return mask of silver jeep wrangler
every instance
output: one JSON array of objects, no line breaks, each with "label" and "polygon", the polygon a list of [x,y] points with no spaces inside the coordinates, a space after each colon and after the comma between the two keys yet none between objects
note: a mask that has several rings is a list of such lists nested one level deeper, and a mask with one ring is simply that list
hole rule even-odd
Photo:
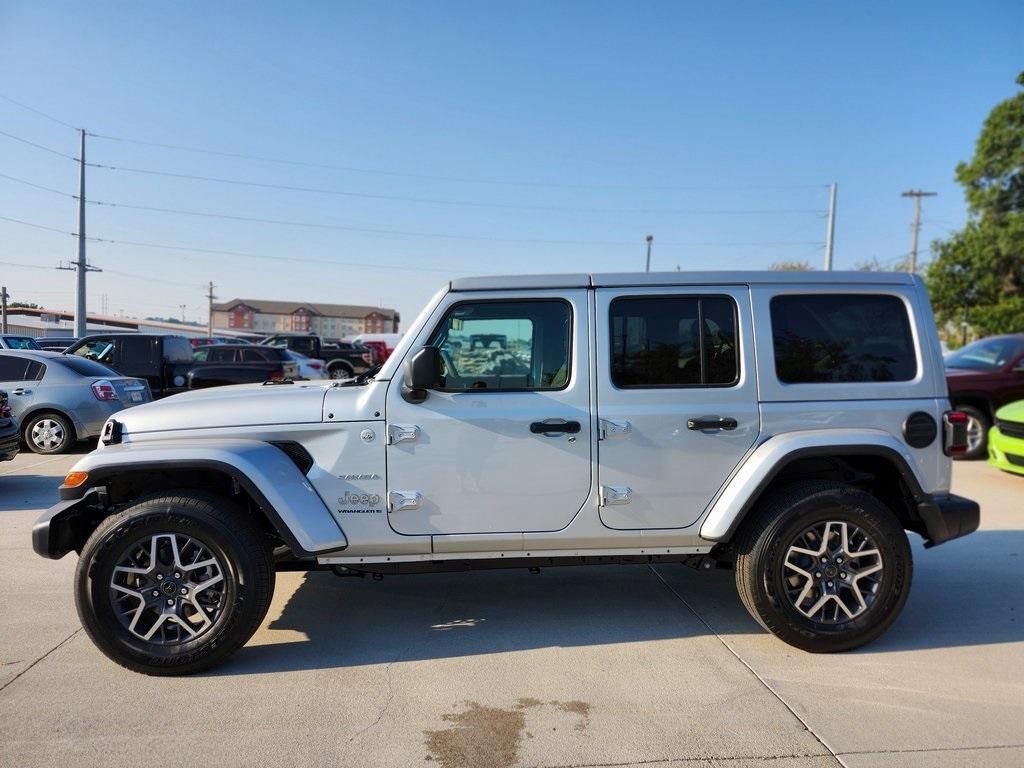
[{"label": "silver jeep wrangler", "polygon": [[875,639],[895,620],[907,597],[913,573],[908,529],[933,546],[977,529],[979,505],[949,493],[952,454],[966,447],[966,417],[950,410],[938,338],[926,291],[918,278],[901,273],[675,273],[661,274],[578,274],[455,279],[435,295],[381,369],[348,382],[271,382],[190,392],[121,412],[105,424],[101,447],[77,463],[60,488],[61,500],[33,528],[33,548],[46,558],[79,552],[75,589],[81,622],[104,654],[130,669],[153,674],[182,674],[211,667],[247,641],[266,615],[277,570],[333,569],[342,574],[397,574],[480,568],[663,562],[733,566],[741,601],[761,624],[789,644],[813,652],[849,650]]}]

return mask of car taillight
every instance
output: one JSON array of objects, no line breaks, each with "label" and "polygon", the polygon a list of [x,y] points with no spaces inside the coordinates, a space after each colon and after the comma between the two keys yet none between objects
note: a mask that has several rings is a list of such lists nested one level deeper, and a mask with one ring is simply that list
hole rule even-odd
[{"label": "car taillight", "polygon": [[322,363],[307,363],[308,367],[314,370],[319,370],[323,367]]},{"label": "car taillight", "polygon": [[368,364],[373,364],[373,352],[365,352],[361,354],[361,359]]},{"label": "car taillight", "polygon": [[951,456],[965,453],[968,447],[968,426],[969,418],[966,413],[958,411],[948,411],[943,414],[943,447],[946,455]]},{"label": "car taillight", "polygon": [[113,401],[118,399],[117,394],[111,382],[107,380],[100,380],[92,383],[92,391],[97,400],[104,401]]},{"label": "car taillight", "polygon": [[284,377],[282,371],[275,371],[271,373],[270,380],[275,381],[281,381]]}]

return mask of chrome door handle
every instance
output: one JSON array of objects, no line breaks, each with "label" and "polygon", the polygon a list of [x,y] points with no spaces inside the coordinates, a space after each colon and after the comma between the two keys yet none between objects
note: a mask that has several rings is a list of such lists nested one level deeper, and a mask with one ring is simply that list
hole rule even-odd
[{"label": "chrome door handle", "polygon": [[733,430],[737,428],[738,424],[737,420],[730,417],[710,416],[691,419],[687,420],[687,428],[690,430],[700,431],[707,430]]},{"label": "chrome door handle", "polygon": [[12,390],[12,394],[19,395],[26,395],[31,394],[32,390],[19,387]]}]

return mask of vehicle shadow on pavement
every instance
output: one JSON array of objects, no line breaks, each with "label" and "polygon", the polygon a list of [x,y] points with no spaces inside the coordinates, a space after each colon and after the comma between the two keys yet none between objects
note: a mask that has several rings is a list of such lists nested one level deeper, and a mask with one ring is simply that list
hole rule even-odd
[{"label": "vehicle shadow on pavement", "polygon": [[[222,675],[288,671],[460,657],[550,647],[581,646],[674,639],[707,634],[706,628],[683,606],[651,569],[645,566],[584,566],[542,570],[532,575],[526,569],[386,577],[382,580],[337,577],[326,571],[300,575],[300,584],[264,633],[209,674]],[[292,633],[283,633],[287,641],[260,645],[280,629],[304,634],[308,639],[295,640]]]},{"label": "vehicle shadow on pavement", "polygon": [[0,476],[0,513],[40,509],[56,504],[59,499],[58,490],[63,478],[44,474],[8,474]]},{"label": "vehicle shadow on pavement", "polygon": [[[448,658],[542,648],[670,640],[720,633],[728,642],[742,635],[766,635],[740,604],[730,572],[698,573],[680,565],[552,568],[535,575],[523,570],[397,576],[378,581],[355,578],[339,579],[327,571],[295,576],[299,583],[264,633],[210,675],[226,675],[290,671]],[[914,544],[915,574],[909,600],[900,618],[880,639],[852,653],[879,653],[1024,641],[1024,604],[1015,598],[1024,592],[1024,530],[983,530],[933,551]],[[274,642],[273,634],[281,629],[284,641]]]}]

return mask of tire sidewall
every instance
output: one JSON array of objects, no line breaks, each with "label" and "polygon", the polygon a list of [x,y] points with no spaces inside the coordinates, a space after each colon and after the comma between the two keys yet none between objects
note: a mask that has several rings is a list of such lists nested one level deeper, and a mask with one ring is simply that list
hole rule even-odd
[{"label": "tire sidewall", "polygon": [[[58,413],[49,412],[35,414],[25,425],[23,431],[23,439],[30,451],[42,455],[54,455],[67,452],[75,442],[74,430],[70,420]],[[64,440],[55,449],[45,449],[37,446],[32,439],[32,431],[36,424],[44,420],[51,420],[60,423],[64,431]]]},{"label": "tire sidewall", "polygon": [[[810,650],[842,650],[860,645],[881,634],[898,615],[909,593],[912,570],[911,553],[905,532],[888,509],[868,494],[853,490],[826,490],[804,498],[790,507],[767,529],[756,557],[754,595],[761,609],[775,615],[787,635],[799,637]],[[783,564],[789,548],[799,534],[815,524],[828,521],[846,522],[861,528],[875,544],[882,556],[883,574],[876,598],[864,613],[854,619],[835,626],[814,622],[800,613],[783,591]]]},{"label": "tire sidewall", "polygon": [[[179,673],[207,667],[242,644],[248,636],[237,639],[251,623],[253,611],[263,611],[264,607],[253,605],[251,581],[260,568],[259,553],[252,552],[226,530],[190,510],[186,511],[173,503],[150,501],[134,507],[104,530],[98,530],[83,548],[76,577],[76,604],[84,627],[103,652],[132,669],[159,673],[162,668]],[[130,545],[159,533],[177,533],[196,538],[211,550],[221,563],[225,583],[223,597],[225,607],[212,626],[195,639],[169,646],[149,643],[131,634],[116,615],[110,596],[110,581],[113,570]]]}]

